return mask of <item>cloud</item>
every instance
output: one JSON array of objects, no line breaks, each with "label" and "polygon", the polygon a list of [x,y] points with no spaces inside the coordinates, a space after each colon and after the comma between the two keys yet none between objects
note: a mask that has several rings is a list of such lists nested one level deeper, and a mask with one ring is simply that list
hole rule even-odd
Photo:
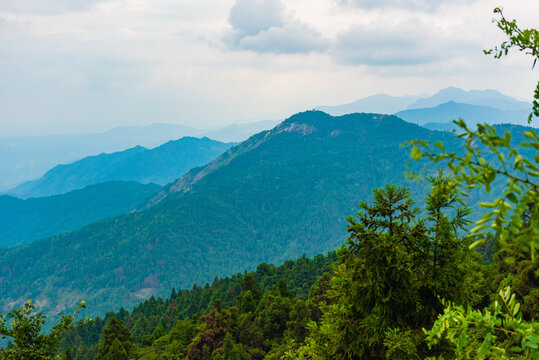
[{"label": "cloud", "polygon": [[11,12],[20,13],[42,14],[45,15],[57,14],[69,12],[74,12],[87,10],[96,4],[107,0],[0,0],[0,9]]},{"label": "cloud", "polygon": [[233,31],[225,36],[225,41],[231,49],[247,50],[259,53],[291,54],[298,53],[307,53],[315,51],[321,51],[327,47],[328,42],[318,31],[287,14],[283,5],[279,0],[237,0],[231,9],[228,21]]},{"label": "cloud", "polygon": [[477,49],[476,45],[465,39],[456,39],[442,29],[431,23],[427,23],[418,19],[414,19],[392,24],[378,22],[352,26],[346,31],[338,36],[331,50],[332,55],[340,63],[355,65],[386,66],[401,65],[415,65],[429,63],[458,55],[470,50]]},{"label": "cloud", "polygon": [[231,9],[228,20],[236,32],[240,37],[257,35],[262,31],[267,30],[272,27],[280,27],[284,25],[286,16],[284,7],[279,1],[273,0],[237,0]]},{"label": "cloud", "polygon": [[254,36],[247,36],[239,40],[238,47],[243,49],[261,53],[267,52],[280,54],[285,53],[308,53],[314,51],[321,51],[325,49],[327,45],[327,41],[322,38],[320,33],[304,24],[297,22],[293,22],[282,27],[272,27],[259,33]]},{"label": "cloud", "polygon": [[438,10],[441,7],[445,5],[468,3],[477,0],[336,0],[337,5],[355,7],[366,10],[379,9],[391,7],[392,8],[400,8],[413,11],[434,12]]}]

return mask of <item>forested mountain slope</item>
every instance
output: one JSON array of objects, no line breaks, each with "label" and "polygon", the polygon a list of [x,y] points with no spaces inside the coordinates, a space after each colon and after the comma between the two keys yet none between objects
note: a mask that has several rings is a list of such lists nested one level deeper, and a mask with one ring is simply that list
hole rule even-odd
[{"label": "forested mountain slope", "polygon": [[[460,141],[449,133],[432,131],[405,122],[393,116],[370,114],[353,114],[334,118],[322,112],[311,111],[295,115],[273,129],[256,135],[228,151],[206,167],[193,170],[153,200],[149,209],[96,223],[76,231],[5,251],[0,257],[0,311],[6,311],[28,299],[34,299],[45,312],[57,312],[83,300],[87,301],[90,315],[133,304],[151,295],[168,293],[172,287],[185,288],[194,283],[203,283],[215,277],[252,268],[261,262],[280,262],[304,254],[308,256],[334,249],[342,245],[346,237],[345,217],[354,213],[359,202],[370,198],[372,189],[388,183],[405,184],[404,172],[410,152],[400,146],[404,141],[412,139],[442,140],[448,149]],[[415,198],[422,199],[426,190],[424,184],[411,183]]]},{"label": "forested mountain slope", "polygon": [[60,233],[77,229],[85,225],[110,217],[116,216],[132,210],[141,202],[149,197],[159,190],[161,186],[154,184],[142,184],[135,182],[114,181],[87,186],[83,189],[49,197],[33,198],[24,200],[6,195],[0,197],[0,246],[12,246],[30,242]]},{"label": "forested mountain slope", "polygon": [[142,183],[154,183],[163,185],[177,179],[194,167],[206,164],[230,147],[231,143],[224,143],[206,138],[184,137],[178,140],[170,141],[153,149],[149,149],[139,146],[124,151],[87,157],[83,159],[67,165],[59,165],[50,170],[40,179],[24,183],[9,191],[10,194],[24,198],[29,197],[45,196],[63,193],[101,182],[121,180],[126,181],[136,181]]},{"label": "forested mountain slope", "polygon": [[[132,333],[132,337],[137,345],[148,344],[158,337],[160,331],[168,332],[178,324],[191,318],[200,319],[200,315],[208,314],[215,301],[220,301],[226,306],[239,306],[242,302],[245,308],[246,301],[242,301],[242,295],[247,291],[252,291],[252,303],[259,300],[265,294],[267,294],[283,279],[291,298],[294,297],[303,302],[309,297],[311,288],[323,274],[326,278],[332,272],[332,268],[337,261],[337,256],[335,252],[331,252],[326,255],[318,255],[311,259],[304,257],[294,260],[288,260],[282,265],[278,267],[265,263],[258,265],[255,271],[248,273],[241,273],[225,278],[215,278],[211,284],[202,285],[194,285],[191,289],[177,291],[173,289],[168,298],[153,297],[135,306],[131,312],[123,309],[115,313],[109,312],[104,317],[98,317],[88,324],[71,331],[63,340],[62,347],[69,348],[73,351],[74,358],[82,360],[93,360],[97,352],[99,344],[102,339],[103,329],[112,317],[124,322]],[[270,316],[277,314],[280,309],[275,306]],[[187,345],[193,339],[186,337],[183,342]],[[275,316],[274,321],[285,321]],[[155,352],[154,348],[147,351]],[[309,307],[315,305],[310,302]],[[196,334],[193,330],[192,335]]]}]

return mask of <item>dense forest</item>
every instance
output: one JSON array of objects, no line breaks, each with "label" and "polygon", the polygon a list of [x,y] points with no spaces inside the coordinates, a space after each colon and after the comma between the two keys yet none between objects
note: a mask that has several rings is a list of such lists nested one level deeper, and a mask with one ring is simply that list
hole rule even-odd
[{"label": "dense forest", "polygon": [[[388,185],[374,188],[369,196],[362,199],[355,214],[346,219],[347,241],[334,253],[289,261],[278,267],[262,263],[254,272],[242,273],[187,290],[173,291],[167,299],[151,297],[130,311],[123,309],[102,319],[75,321],[85,310],[86,304],[81,303],[74,315],[60,315],[60,322],[47,334],[41,333],[44,317],[31,302],[0,317],[0,334],[11,341],[0,353],[0,358],[5,359],[214,359],[419,359],[432,360],[455,359],[539,359],[539,264],[536,253],[539,248],[539,135],[530,128],[522,134],[523,140],[515,145],[510,132],[501,133],[491,126],[482,124],[471,130],[463,120],[457,120],[462,151],[455,151],[445,143],[428,139],[407,141],[406,149],[414,161],[425,161],[437,171],[411,177],[422,178],[425,194],[421,198],[404,186]],[[517,28],[516,22],[506,20],[499,9],[495,9],[500,18],[497,23],[510,39],[499,47],[485,52],[499,58],[513,47],[539,58],[539,31]],[[467,195],[472,189],[478,195],[495,193],[495,199],[485,195],[480,205],[484,210],[483,216],[473,225]],[[538,82],[529,122],[539,116],[539,86]],[[489,250],[482,257],[477,249]]]},{"label": "dense forest", "polygon": [[91,223],[131,211],[160,189],[160,185],[152,184],[142,184],[132,181],[112,181],[89,186],[63,194],[38,198],[31,198],[24,200],[8,195],[0,195],[0,211],[3,215],[0,219],[0,247],[9,247],[30,242],[61,233],[74,230]]}]

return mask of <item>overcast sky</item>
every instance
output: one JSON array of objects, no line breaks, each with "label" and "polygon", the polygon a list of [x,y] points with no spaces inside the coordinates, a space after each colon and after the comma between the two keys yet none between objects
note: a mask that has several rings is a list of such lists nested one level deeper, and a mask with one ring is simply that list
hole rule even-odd
[{"label": "overcast sky", "polygon": [[501,61],[482,55],[482,49],[501,43],[503,35],[492,22],[494,6],[502,6],[507,17],[516,19],[525,27],[539,27],[539,0],[178,0],[0,0],[0,137],[10,136],[102,131],[121,125],[140,125],[161,122],[207,127],[236,123],[284,118],[315,106],[347,103],[375,93],[398,95],[432,93],[448,86],[476,89],[492,88],[529,101],[539,75],[539,70],[532,71],[530,59],[517,53]]}]

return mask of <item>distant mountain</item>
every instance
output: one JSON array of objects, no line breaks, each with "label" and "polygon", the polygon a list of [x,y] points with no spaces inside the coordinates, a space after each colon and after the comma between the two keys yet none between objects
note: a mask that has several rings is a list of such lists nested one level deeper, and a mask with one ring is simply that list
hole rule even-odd
[{"label": "distant mountain", "polygon": [[531,104],[526,102],[517,100],[501,93],[495,90],[472,90],[468,91],[454,87],[448,87],[429,97],[417,99],[416,101],[408,105],[406,109],[414,109],[435,107],[444,103],[451,102],[463,103],[473,105],[485,106],[505,111],[512,111],[527,110],[529,114],[531,108]]},{"label": "distant mountain", "polygon": [[0,196],[0,246],[4,247],[27,243],[63,232],[74,230],[90,223],[127,212],[134,208],[141,202],[159,190],[160,186],[153,184],[142,185],[136,182],[125,182],[117,181],[88,186],[84,189],[71,192],[62,195],[24,200],[10,196]]},{"label": "distant mountain", "polygon": [[178,140],[168,142],[151,150],[140,146],[119,152],[88,157],[70,164],[56,166],[39,179],[24,183],[10,190],[8,194],[24,198],[54,195],[82,188],[88,185],[109,181],[121,180],[126,181],[136,181],[142,183],[154,183],[163,185],[179,178],[193,167],[204,165],[228,149],[233,144],[220,142],[206,138],[201,138],[185,137]]},{"label": "distant mountain", "polygon": [[[345,217],[357,211],[357,203],[371,198],[372,189],[388,183],[405,184],[404,173],[409,152],[400,145],[411,138],[445,142],[447,148],[454,147],[461,141],[448,132],[433,132],[393,116],[369,114],[357,114],[335,117],[315,110],[294,115],[270,131],[265,131],[230,149],[207,166],[192,170],[180,180],[171,184],[148,204],[148,210],[128,214],[89,225],[76,231],[0,252],[0,313],[29,299],[34,299],[44,312],[54,313],[70,307],[83,299],[88,303],[88,315],[130,306],[153,294],[167,294],[172,287],[185,288],[197,283],[211,281],[214,277],[254,268],[261,262],[279,263],[304,254],[308,256],[335,249],[347,239]],[[408,183],[419,200],[427,190],[424,184]],[[409,170],[419,170],[422,164],[413,162]]]},{"label": "distant mountain", "polygon": [[5,191],[25,181],[43,176],[46,171],[59,164],[70,163],[87,156],[124,150],[139,145],[145,147],[155,147],[169,140],[177,139],[186,136],[198,135],[199,130],[186,126],[166,124],[154,124],[146,126],[119,127],[106,132],[93,134],[57,135],[33,137],[7,138],[0,138],[0,192]]},{"label": "distant mountain", "polygon": [[152,148],[160,145],[168,141],[187,136],[207,136],[213,139],[225,142],[239,142],[258,132],[272,128],[278,122],[270,121],[263,121],[244,124],[232,125],[210,130],[197,129],[186,126],[171,124],[156,124],[145,126],[137,126],[119,127],[103,133],[89,134],[57,135],[34,137],[4,138],[0,137],[0,193],[29,180],[38,178],[44,175],[46,171],[59,164],[70,163],[92,155],[122,151],[137,146]]},{"label": "distant mountain", "polygon": [[490,107],[458,103],[452,101],[434,107],[428,108],[413,109],[397,112],[395,115],[409,122],[421,125],[432,123],[450,123],[454,120],[460,118],[465,119],[468,125],[474,125],[480,122],[483,123],[496,124],[507,123],[527,125],[527,120],[531,107],[524,110],[505,111]]},{"label": "distant mountain", "polygon": [[354,102],[348,104],[333,106],[320,106],[315,109],[325,112],[334,116],[338,116],[351,113],[369,113],[392,114],[406,108],[420,98],[420,96],[408,96],[396,97],[384,94],[378,94],[363,98]]},{"label": "distant mountain", "polygon": [[379,94],[363,98],[348,104],[333,106],[320,106],[315,109],[323,111],[335,116],[358,112],[372,113],[393,114],[409,109],[428,108],[435,107],[444,103],[453,102],[490,107],[500,110],[507,111],[516,111],[525,110],[529,113],[531,108],[531,104],[526,102],[514,99],[495,90],[472,90],[468,91],[454,87],[448,87],[431,96],[419,95],[412,95],[397,97],[384,94]]}]

